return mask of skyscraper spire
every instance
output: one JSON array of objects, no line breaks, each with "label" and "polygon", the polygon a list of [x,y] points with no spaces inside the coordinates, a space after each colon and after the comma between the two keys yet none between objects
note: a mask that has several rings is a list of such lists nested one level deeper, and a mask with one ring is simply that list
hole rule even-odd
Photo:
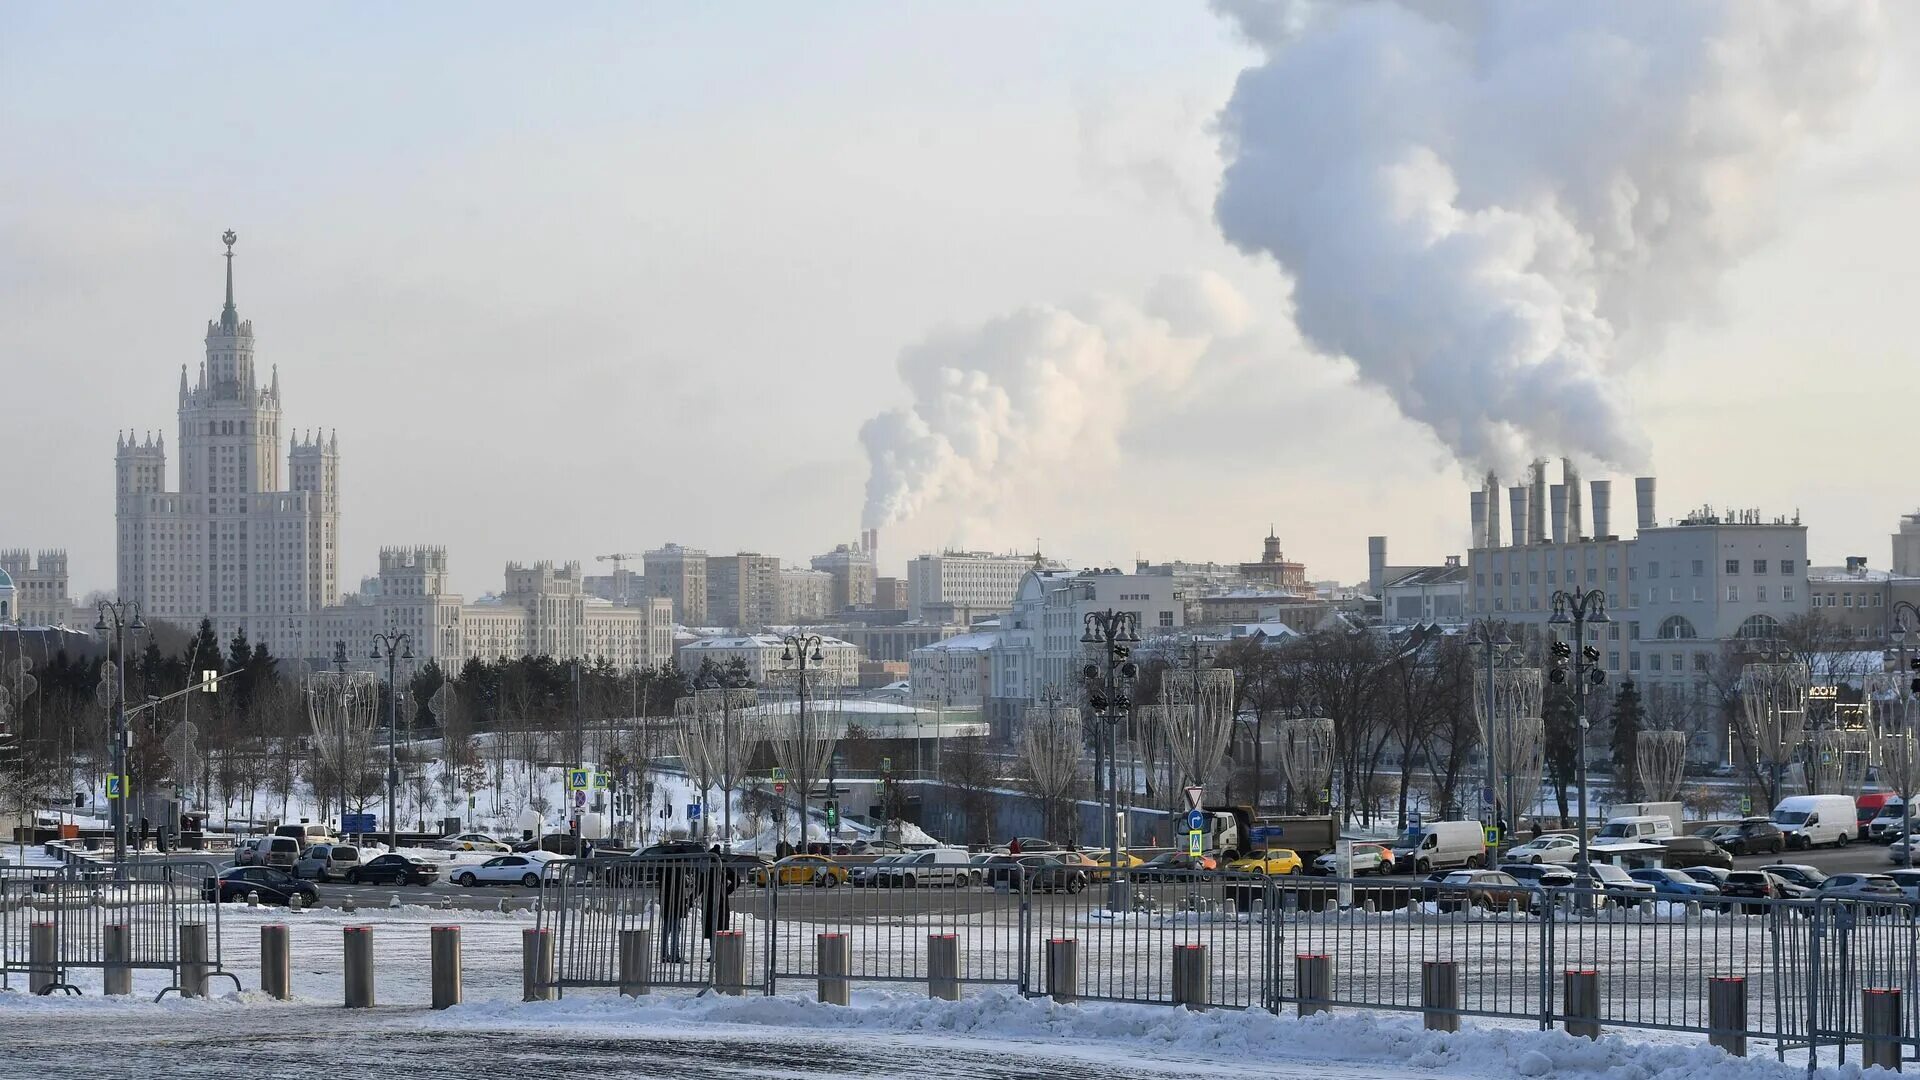
[{"label": "skyscraper spire", "polygon": [[227,249],[224,256],[226,260],[226,285],[225,302],[221,316],[221,328],[228,331],[236,330],[238,326],[237,312],[234,301],[233,284],[233,246],[237,239],[237,234],[230,229],[223,233],[222,239]]}]

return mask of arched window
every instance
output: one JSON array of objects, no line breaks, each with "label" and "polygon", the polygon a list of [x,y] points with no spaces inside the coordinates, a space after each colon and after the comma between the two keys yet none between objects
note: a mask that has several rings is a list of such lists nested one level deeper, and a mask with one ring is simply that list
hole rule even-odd
[{"label": "arched window", "polygon": [[1659,626],[1657,636],[1661,639],[1692,639],[1698,637],[1695,628],[1684,616],[1674,615],[1665,619]]},{"label": "arched window", "polygon": [[1765,614],[1756,614],[1744,621],[1737,632],[1737,637],[1745,640],[1766,639],[1774,639],[1780,637],[1780,625],[1774,618]]}]

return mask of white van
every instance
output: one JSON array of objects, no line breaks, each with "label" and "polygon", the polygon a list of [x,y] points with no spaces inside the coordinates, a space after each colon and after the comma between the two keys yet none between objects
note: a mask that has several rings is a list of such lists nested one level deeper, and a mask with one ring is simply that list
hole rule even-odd
[{"label": "white van", "polygon": [[237,849],[234,862],[238,865],[256,865],[278,867],[291,872],[302,850],[300,842],[292,836],[268,835],[254,840]]},{"label": "white van", "polygon": [[1674,831],[1671,819],[1664,815],[1634,815],[1610,818],[1595,834],[1590,843],[1595,846],[1654,843],[1662,842],[1673,837]]},{"label": "white van", "polygon": [[944,886],[964,886],[971,882],[973,869],[970,863],[969,853],[960,848],[934,848],[900,856],[878,875],[880,884],[897,887]]},{"label": "white van", "polygon": [[[1891,843],[1902,838],[1902,833],[1908,822],[1904,815],[1904,801],[1896,796],[1885,802],[1868,826],[1868,839],[1880,843]],[[1915,821],[1920,824],[1920,817]]]},{"label": "white van", "polygon": [[1854,797],[1842,795],[1806,795],[1785,798],[1774,808],[1771,819],[1785,835],[1789,847],[1805,848],[1827,844],[1845,846],[1851,841],[1857,829],[1856,807]]},{"label": "white van", "polygon": [[1395,868],[1410,868],[1421,875],[1437,869],[1459,866],[1478,869],[1486,862],[1485,835],[1482,825],[1475,821],[1434,821],[1409,832],[1395,843],[1393,850]]}]

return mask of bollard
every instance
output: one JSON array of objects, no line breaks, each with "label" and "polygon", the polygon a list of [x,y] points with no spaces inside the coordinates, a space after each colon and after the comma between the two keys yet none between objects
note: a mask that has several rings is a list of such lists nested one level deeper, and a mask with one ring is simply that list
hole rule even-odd
[{"label": "bollard", "polygon": [[260,896],[258,890],[250,890],[247,894],[245,901],[247,907],[256,909],[261,906]]},{"label": "bollard", "polygon": [[199,998],[206,996],[208,972],[208,952],[207,929],[204,923],[181,923],[177,929],[179,986],[181,997]]},{"label": "bollard", "polygon": [[1330,1010],[1333,985],[1333,968],[1331,955],[1323,954],[1298,954],[1296,958],[1297,1014],[1303,1017]]},{"label": "bollard", "polygon": [[821,933],[816,936],[817,1001],[844,1006],[849,1004],[850,939],[845,935],[837,933]]},{"label": "bollard", "polygon": [[1458,967],[1454,961],[1423,961],[1421,990],[1424,1024],[1425,1029],[1458,1033],[1460,1026],[1460,1005]]},{"label": "bollard", "polygon": [[1184,1007],[1191,1011],[1202,1011],[1208,1006],[1210,965],[1207,946],[1203,944],[1188,944],[1174,946],[1172,981],[1173,1003]]},{"label": "bollard", "polygon": [[1735,1056],[1745,1057],[1747,1053],[1747,997],[1744,977],[1712,977],[1709,981],[1709,1043]]},{"label": "bollard", "polygon": [[349,1008],[369,1008],[375,1005],[373,959],[373,936],[371,926],[344,926],[344,1007]]},{"label": "bollard", "polygon": [[523,1001],[529,1002],[553,999],[554,942],[551,930],[527,927],[523,932]]},{"label": "bollard", "polygon": [[1894,1071],[1901,1071],[1901,992],[1899,988],[1862,989],[1862,1005],[1863,1037],[1861,1047],[1861,1063],[1863,1067],[1877,1066]]},{"label": "bollard", "polygon": [[55,982],[56,926],[52,923],[38,922],[31,925],[29,943],[29,992],[35,995],[43,995],[49,992]]},{"label": "bollard", "polygon": [[928,937],[928,997],[954,1001],[960,1000],[959,961],[958,939],[956,934],[935,934]]},{"label": "bollard", "polygon": [[431,1009],[442,1010],[462,1003],[461,928],[455,924],[430,927]]},{"label": "bollard", "polygon": [[498,912],[502,914],[507,914],[511,912],[511,905],[509,899],[503,898],[499,901],[497,908]]},{"label": "bollard", "polygon": [[271,997],[280,1000],[290,1000],[290,937],[288,927],[284,924],[263,924],[260,929],[260,947],[261,951],[260,970],[261,990]]},{"label": "bollard", "polygon": [[287,906],[289,911],[296,912],[303,910],[306,906],[306,902],[303,898],[303,894],[296,892],[289,896]]},{"label": "bollard", "polygon": [[630,998],[650,993],[651,983],[651,931],[643,929],[620,930],[618,939],[619,993]]},{"label": "bollard", "polygon": [[1569,1034],[1594,1039],[1599,1038],[1601,1031],[1599,1021],[1599,983],[1597,969],[1567,969],[1563,977],[1563,991],[1565,1006],[1564,1030]]},{"label": "bollard", "polygon": [[342,899],[341,910],[348,915],[354,914],[357,910],[357,904],[353,895],[350,893]]},{"label": "bollard", "polygon": [[731,996],[740,996],[744,994],[745,952],[744,932],[739,930],[727,930],[714,932],[712,946],[713,968],[712,978],[715,989]]},{"label": "bollard", "polygon": [[1046,951],[1046,986],[1048,994],[1057,1002],[1070,1002],[1075,999],[1078,982],[1078,965],[1077,940],[1069,938],[1053,938],[1048,941]]},{"label": "bollard", "polygon": [[132,988],[132,970],[127,964],[131,958],[129,926],[122,924],[112,924],[103,927],[104,957],[106,964],[103,974],[103,992],[108,995],[129,995]]}]

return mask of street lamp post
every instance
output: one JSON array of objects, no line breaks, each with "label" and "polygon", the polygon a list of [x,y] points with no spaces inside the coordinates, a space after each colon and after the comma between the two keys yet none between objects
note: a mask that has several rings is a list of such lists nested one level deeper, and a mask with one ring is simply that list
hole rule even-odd
[{"label": "street lamp post", "polygon": [[389,830],[389,850],[397,850],[396,792],[398,779],[395,746],[398,693],[396,670],[398,660],[414,660],[410,636],[396,628],[386,633],[374,635],[370,658],[377,661],[383,657],[387,660],[389,705],[388,714],[387,812]]},{"label": "street lamp post", "polygon": [[[1916,737],[1913,721],[1913,705],[1916,688],[1920,688],[1920,662],[1912,659],[1909,652],[1907,620],[1910,615],[1920,624],[1920,609],[1909,601],[1901,600],[1894,603],[1891,615],[1898,650],[1900,677],[1905,680],[1901,689],[1902,711],[1901,725],[1902,747],[1902,775],[1897,779],[1903,788],[1912,785],[1916,748]],[[1913,868],[1912,817],[1913,792],[1902,790],[1902,845],[1905,850],[1904,865],[1909,869]]]},{"label": "street lamp post", "polygon": [[339,801],[338,806],[340,817],[340,836],[346,836],[345,817],[348,793],[348,783],[346,775],[347,759],[347,723],[345,698],[347,691],[344,677],[349,663],[344,640],[336,640],[332,663],[341,677],[338,688],[340,715],[335,719],[338,732],[338,756],[336,762],[336,775]]},{"label": "street lamp post", "polygon": [[[803,761],[811,754],[807,712],[807,686],[809,667],[824,664],[823,639],[817,634],[795,633],[784,636],[782,662],[797,663],[797,684],[799,737],[798,742]],[[828,774],[826,796],[830,829],[828,833],[829,851],[834,836],[839,830],[840,819],[837,801],[837,777],[833,755],[829,753],[827,763]],[[807,839],[807,824],[806,813],[812,776],[801,776],[799,814],[800,850],[805,850]],[[808,761],[808,774],[812,770]]]},{"label": "street lamp post", "polygon": [[111,784],[117,785],[117,792],[109,801],[114,824],[116,872],[120,877],[125,875],[128,782],[126,774],[129,734],[125,701],[125,673],[129,661],[125,639],[129,632],[136,634],[146,629],[138,602],[124,600],[103,600],[98,604],[99,617],[94,629],[103,634],[110,629],[113,633],[117,660],[112,743],[110,758],[113,772]]},{"label": "street lamp post", "polygon": [[[1513,641],[1507,634],[1504,622],[1481,619],[1474,622],[1471,644],[1482,649],[1485,655],[1484,707],[1486,727],[1486,795],[1494,803],[1489,824],[1498,825],[1500,802],[1495,796],[1498,791],[1498,775],[1504,775],[1505,812],[1511,816],[1512,829],[1519,829],[1519,816],[1514,806],[1515,795],[1511,764],[1497,771],[1497,720],[1496,669],[1510,666]],[[1513,755],[1511,718],[1506,735],[1508,754]]]},{"label": "street lamp post", "polygon": [[1132,647],[1140,642],[1135,612],[1110,610],[1088,612],[1084,617],[1085,631],[1080,641],[1088,648],[1090,659],[1082,671],[1092,712],[1105,728],[1108,738],[1107,824],[1109,857],[1107,869],[1109,883],[1108,910],[1122,913],[1130,908],[1130,887],[1125,869],[1121,864],[1118,821],[1117,742],[1119,724],[1132,714],[1131,692],[1139,670],[1131,658]]},{"label": "street lamp post", "polygon": [[1575,642],[1571,647],[1557,640],[1553,643],[1554,665],[1550,678],[1553,683],[1563,684],[1568,676],[1564,663],[1571,658],[1577,711],[1577,755],[1579,867],[1577,885],[1581,908],[1591,910],[1593,884],[1587,826],[1587,722],[1586,696],[1589,680],[1596,686],[1605,682],[1605,671],[1595,665],[1589,672],[1588,665],[1598,660],[1598,649],[1587,644],[1585,630],[1587,624],[1606,624],[1612,622],[1605,609],[1606,597],[1602,590],[1594,589],[1582,593],[1557,590],[1552,595],[1553,614],[1548,621],[1552,625],[1573,625]]}]

